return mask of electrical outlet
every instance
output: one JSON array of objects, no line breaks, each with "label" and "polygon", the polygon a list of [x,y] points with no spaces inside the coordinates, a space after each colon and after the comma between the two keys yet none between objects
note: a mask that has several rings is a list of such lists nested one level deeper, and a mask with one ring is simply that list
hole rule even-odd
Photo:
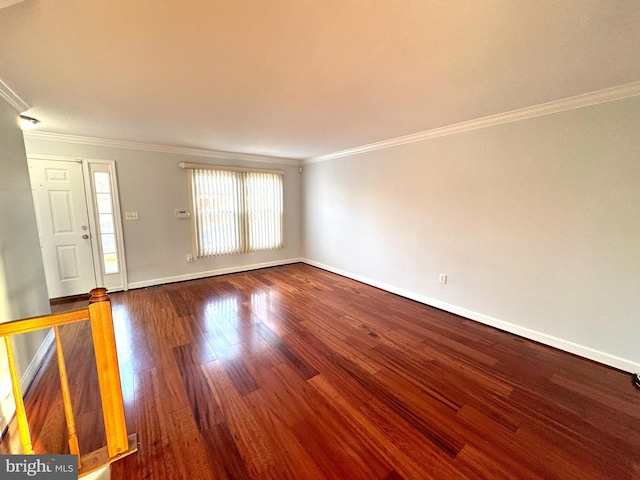
[{"label": "electrical outlet", "polygon": [[186,255],[186,259],[187,263],[192,263],[194,260],[193,255],[190,253]]},{"label": "electrical outlet", "polygon": [[447,275],[445,274],[440,274],[439,277],[439,282],[442,284],[446,284],[447,282]]}]

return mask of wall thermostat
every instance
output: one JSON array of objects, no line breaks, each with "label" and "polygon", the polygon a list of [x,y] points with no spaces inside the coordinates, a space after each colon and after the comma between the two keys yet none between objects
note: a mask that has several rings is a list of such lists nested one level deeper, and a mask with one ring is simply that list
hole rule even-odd
[{"label": "wall thermostat", "polygon": [[182,209],[177,209],[176,208],[175,213],[176,218],[185,219],[186,219],[190,218],[191,214],[189,211]]}]

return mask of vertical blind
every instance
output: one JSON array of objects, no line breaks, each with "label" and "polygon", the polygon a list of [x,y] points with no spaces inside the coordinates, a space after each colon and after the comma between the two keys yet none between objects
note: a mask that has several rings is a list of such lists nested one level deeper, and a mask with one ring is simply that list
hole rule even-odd
[{"label": "vertical blind", "polygon": [[283,244],[283,175],[278,173],[253,171],[220,170],[209,168],[194,168],[189,170],[192,202],[195,253],[197,257],[250,252],[282,248]]}]

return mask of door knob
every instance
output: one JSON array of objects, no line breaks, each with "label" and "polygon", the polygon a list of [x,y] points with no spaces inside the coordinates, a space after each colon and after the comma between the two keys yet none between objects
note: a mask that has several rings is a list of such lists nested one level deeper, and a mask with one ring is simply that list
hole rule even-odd
[{"label": "door knob", "polygon": [[88,239],[89,237],[89,235],[87,234],[83,234],[82,237],[84,239]]}]

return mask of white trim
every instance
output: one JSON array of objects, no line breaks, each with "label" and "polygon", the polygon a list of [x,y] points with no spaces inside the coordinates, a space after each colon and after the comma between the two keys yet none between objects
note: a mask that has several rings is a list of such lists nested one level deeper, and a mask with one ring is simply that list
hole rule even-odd
[{"label": "white trim", "polygon": [[252,270],[303,262],[301,258],[288,259],[240,266],[214,270],[198,272],[194,273],[148,280],[129,283],[129,288],[133,289],[184,281],[216,276],[233,273],[238,273]]},{"label": "white trim", "polygon": [[93,269],[96,287],[104,287],[104,276],[102,270],[102,265],[100,260],[101,252],[99,242],[99,228],[95,210],[94,201],[93,184],[90,170],[90,166],[86,159],[82,159],[83,175],[85,199],[90,229],[90,239],[92,247],[92,251]]},{"label": "white trim", "polygon": [[249,154],[236,153],[185,147],[180,147],[164,145],[150,144],[138,142],[115,140],[81,136],[32,131],[24,133],[25,138],[29,139],[68,143],[103,147],[120,148],[183,155],[198,156],[200,157],[247,161],[276,164],[299,165],[299,160]]},{"label": "white trim", "polygon": [[598,104],[627,98],[640,95],[640,81],[562,99],[498,114],[483,117],[408,135],[313,157],[303,160],[302,164],[310,164],[353,155],[426,140],[493,126],[537,117]]},{"label": "white trim", "polygon": [[114,205],[114,219],[116,226],[117,247],[119,253],[121,286],[108,287],[109,292],[128,291],[128,281],[126,259],[124,244],[122,215],[119,197],[116,164],[115,160],[60,156],[55,155],[31,154],[27,153],[27,159],[34,160],[76,162],[82,164],[85,195],[89,223],[92,236],[91,240],[93,253],[93,264],[95,281],[97,286],[105,286],[103,268],[99,254],[101,250],[99,245],[97,232],[99,231],[95,209],[93,182],[90,170],[91,164],[105,165],[109,166],[112,190],[112,197]]},{"label": "white trim", "polygon": [[111,476],[110,477],[111,469],[111,464],[108,465],[90,473],[84,476],[82,480],[110,480]]},{"label": "white trim", "polygon": [[22,2],[26,0],[0,0],[0,9],[2,9],[15,4]]},{"label": "white trim", "polygon": [[416,301],[478,322],[576,355],[616,368],[628,372],[640,372],[640,363],[616,356],[562,339],[534,330],[447,303],[384,283],[326,265],[303,257],[302,262],[381,289]]},{"label": "white trim", "polygon": [[[39,370],[43,366],[51,347],[54,343],[55,336],[53,329],[50,329],[31,361],[29,365],[23,374],[20,380],[20,387],[23,394],[27,391],[33,381]],[[2,432],[15,413],[15,405],[13,411],[4,412],[0,411],[0,437]],[[8,400],[11,399],[11,405],[14,405],[12,393],[10,393],[6,399],[5,398],[1,405],[8,406]]]},{"label": "white trim", "polygon": [[[87,159],[83,161],[86,166],[86,172],[87,176],[85,182],[88,186],[87,197],[87,204],[89,208],[92,225],[93,240],[95,245],[94,266],[96,274],[96,279],[100,275],[102,281],[100,286],[106,287],[109,291],[128,290],[128,283],[126,256],[123,232],[123,228],[122,215],[120,203],[117,177],[116,164],[114,160]],[[98,237],[100,233],[96,201],[95,197],[93,173],[95,171],[91,166],[98,165],[106,166],[110,175],[111,191],[111,196],[113,207],[114,223],[116,238],[117,252],[120,270],[118,274],[109,274],[109,279],[119,277],[121,285],[117,286],[107,285],[107,274],[104,273],[104,266],[101,253],[102,249]]]},{"label": "white trim", "polygon": [[[523,108],[479,118],[399,137],[304,159],[282,158],[229,152],[126,141],[34,131],[24,133],[25,138],[39,140],[97,146],[138,150],[233,160],[240,160],[274,164],[305,165],[411,143],[522,120],[636,96],[640,95],[640,81],[638,81]],[[20,113],[31,107],[0,80],[0,95],[15,108],[26,107],[18,112]]]},{"label": "white trim", "polygon": [[22,392],[26,392],[44,362],[49,351],[55,340],[54,330],[50,329],[49,333],[46,336],[20,380],[20,384]]},{"label": "white trim", "polygon": [[25,112],[32,107],[25,101],[15,92],[0,78],[0,98],[2,98],[19,113]]},{"label": "white trim", "polygon": [[86,159],[79,157],[58,156],[54,155],[32,154],[27,153],[27,159],[41,160],[64,161],[70,161],[81,162]]}]

